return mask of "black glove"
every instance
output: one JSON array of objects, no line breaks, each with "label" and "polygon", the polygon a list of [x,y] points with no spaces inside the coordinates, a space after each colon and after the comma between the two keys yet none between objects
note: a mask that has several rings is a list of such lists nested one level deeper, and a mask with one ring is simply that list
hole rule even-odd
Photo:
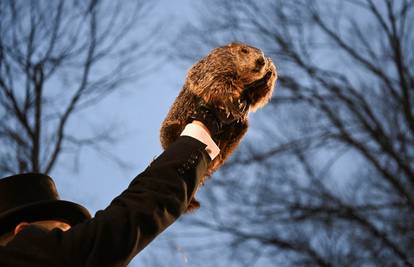
[{"label": "black glove", "polygon": [[239,108],[238,112],[243,116],[235,118],[232,114],[227,112],[223,109],[216,108],[211,105],[205,103],[200,99],[199,103],[195,110],[189,118],[189,122],[196,120],[201,121],[209,130],[213,139],[215,140],[223,138],[223,134],[227,129],[236,123],[238,123],[241,118],[247,115],[247,111],[248,109],[247,104],[240,101],[234,105]]},{"label": "black glove", "polygon": [[235,114],[230,113],[225,110],[206,103],[200,98],[198,102],[199,103],[190,117],[188,123],[194,120],[201,121],[209,130],[213,139],[216,141],[222,139],[228,140],[233,138],[227,134],[235,131],[228,131],[232,127],[238,127],[238,123],[245,119],[249,110],[249,106],[261,89],[266,88],[268,80],[271,76],[271,72],[268,72],[264,77],[245,86],[240,98],[237,102],[229,104],[233,107],[227,107],[235,113]]}]

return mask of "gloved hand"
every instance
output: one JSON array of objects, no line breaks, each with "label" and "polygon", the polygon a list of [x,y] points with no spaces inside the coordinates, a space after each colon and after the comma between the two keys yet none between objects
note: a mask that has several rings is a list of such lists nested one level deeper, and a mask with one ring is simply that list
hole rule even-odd
[{"label": "gloved hand", "polygon": [[248,112],[251,99],[254,98],[255,94],[267,86],[268,79],[271,77],[271,73],[267,73],[263,78],[245,86],[240,98],[234,103],[230,103],[232,106],[233,113],[229,113],[226,109],[215,107],[211,104],[206,103],[200,99],[194,111],[191,115],[188,122],[189,123],[195,120],[201,121],[209,130],[214,141],[223,140],[227,140],[232,137],[225,133],[232,127],[236,127],[238,123],[246,118]]},{"label": "gloved hand", "polygon": [[[208,128],[213,139],[218,138],[225,130],[228,127],[232,124],[237,122],[241,118],[236,118],[231,114],[222,109],[216,108],[211,105],[206,104],[201,99],[194,111],[189,118],[189,122],[196,120],[200,121]],[[240,111],[244,116],[247,115],[247,105],[242,103]]]}]

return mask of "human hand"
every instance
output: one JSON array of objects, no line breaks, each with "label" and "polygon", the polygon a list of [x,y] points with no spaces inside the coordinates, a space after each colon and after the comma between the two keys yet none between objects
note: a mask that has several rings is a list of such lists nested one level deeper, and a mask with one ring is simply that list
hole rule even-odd
[{"label": "human hand", "polygon": [[235,117],[231,114],[226,112],[226,110],[222,108],[217,108],[209,104],[200,101],[193,112],[190,117],[189,122],[196,122],[207,129],[211,137],[216,140],[221,138],[226,130],[234,124],[238,122],[242,117],[244,118],[247,114],[248,106],[244,103],[240,103],[238,106],[240,107],[239,114],[242,114],[241,117]]},{"label": "human hand", "polygon": [[[246,119],[249,109],[249,107],[252,101],[258,95],[265,89],[271,76],[271,72],[268,72],[264,77],[245,86],[245,87],[239,99],[232,102],[225,102],[220,105],[220,107],[216,106],[212,103],[207,104],[200,100],[200,101],[191,115],[189,121],[194,120],[200,121],[205,127],[207,127],[213,139],[227,139],[230,137],[225,133],[230,130],[231,132],[231,127],[236,127],[240,121]],[[228,110],[232,110],[232,112],[228,112]]]}]

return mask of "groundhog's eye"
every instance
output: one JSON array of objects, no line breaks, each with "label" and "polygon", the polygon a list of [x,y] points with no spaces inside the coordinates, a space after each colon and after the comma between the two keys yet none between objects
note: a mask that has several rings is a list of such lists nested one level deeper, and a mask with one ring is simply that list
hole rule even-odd
[{"label": "groundhog's eye", "polygon": [[241,52],[247,54],[249,53],[248,49],[244,48],[241,48]]}]

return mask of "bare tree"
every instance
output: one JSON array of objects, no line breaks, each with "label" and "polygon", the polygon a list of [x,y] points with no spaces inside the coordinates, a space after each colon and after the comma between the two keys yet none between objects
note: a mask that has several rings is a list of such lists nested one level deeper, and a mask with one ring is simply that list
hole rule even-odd
[{"label": "bare tree", "polygon": [[209,1],[209,5],[202,7],[202,19],[183,30],[181,46],[175,53],[179,58],[193,61],[215,46],[230,41],[246,42],[257,46],[273,57],[278,67],[279,77],[276,93],[266,112],[258,112],[246,140],[228,164],[204,189],[204,207],[198,215],[186,218],[186,223],[194,226],[193,231],[211,236],[214,232],[223,234],[214,245],[192,244],[188,249],[195,252],[215,250],[222,255],[226,251],[235,262],[245,266],[252,266],[256,263],[272,266],[414,266],[414,51],[414,2],[409,0],[360,0],[332,1],[322,0],[264,1],[243,0],[239,1]]},{"label": "bare tree", "polygon": [[151,6],[143,1],[128,2],[91,0],[87,1],[11,1],[0,2],[0,169],[0,175],[28,171],[50,173],[63,153],[72,153],[82,146],[87,146],[101,149],[104,142],[113,141],[114,136],[106,129],[97,129],[94,133],[79,129],[68,129],[69,121],[83,110],[92,106],[114,91],[119,90],[124,83],[139,77],[152,66],[145,58],[155,39],[150,37],[156,35],[150,30],[140,31],[139,35],[131,36],[132,30],[144,23]]}]

